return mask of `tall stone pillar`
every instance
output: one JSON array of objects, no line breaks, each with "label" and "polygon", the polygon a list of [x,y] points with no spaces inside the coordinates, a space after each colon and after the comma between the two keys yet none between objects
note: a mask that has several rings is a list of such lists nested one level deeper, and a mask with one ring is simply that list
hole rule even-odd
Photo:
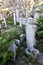
[{"label": "tall stone pillar", "polygon": [[[25,26],[26,32],[26,39],[27,45],[26,52],[29,56],[33,51],[36,55],[37,54],[40,52],[38,50],[34,48],[35,38],[34,27],[32,21],[33,20],[28,20],[28,21]],[[30,18],[29,17],[29,19],[30,19]],[[32,18],[31,17],[31,19],[32,19]]]},{"label": "tall stone pillar", "polygon": [[19,9],[17,7],[16,12],[16,20],[18,23],[19,17]]},{"label": "tall stone pillar", "polygon": [[15,12],[13,12],[13,13],[14,25],[16,25],[16,19]]},{"label": "tall stone pillar", "polygon": [[0,19],[3,20],[3,16],[4,15],[0,14]]},{"label": "tall stone pillar", "polygon": [[26,7],[26,18],[28,18],[29,11]]},{"label": "tall stone pillar", "polygon": [[32,25],[29,25],[27,22],[25,26],[26,31],[26,35],[27,47],[29,50],[33,51],[33,47],[34,43],[33,40],[34,42],[34,35],[33,37],[34,33]]},{"label": "tall stone pillar", "polygon": [[[40,15],[38,11],[40,10],[37,8],[36,7],[36,11],[34,15],[34,23],[37,24],[38,24],[37,18],[38,20],[40,16]],[[37,25],[34,25],[34,36],[37,30]]]},{"label": "tall stone pillar", "polygon": [[38,8],[36,8],[35,11],[34,18],[34,22],[37,23],[37,19],[39,19],[40,15],[39,13],[40,9]]},{"label": "tall stone pillar", "polygon": [[18,19],[19,15],[19,9],[16,9],[16,16]]},{"label": "tall stone pillar", "polygon": [[20,21],[19,22],[21,28],[22,26],[22,17],[20,17]]},{"label": "tall stone pillar", "polygon": [[5,17],[4,16],[4,22],[6,28],[7,26],[7,25]]}]

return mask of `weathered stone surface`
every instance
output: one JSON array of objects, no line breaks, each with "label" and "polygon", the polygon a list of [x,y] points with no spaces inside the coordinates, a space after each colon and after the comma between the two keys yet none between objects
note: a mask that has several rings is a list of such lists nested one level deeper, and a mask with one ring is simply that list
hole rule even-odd
[{"label": "weathered stone surface", "polygon": [[41,53],[38,57],[38,63],[43,65],[43,53]]}]

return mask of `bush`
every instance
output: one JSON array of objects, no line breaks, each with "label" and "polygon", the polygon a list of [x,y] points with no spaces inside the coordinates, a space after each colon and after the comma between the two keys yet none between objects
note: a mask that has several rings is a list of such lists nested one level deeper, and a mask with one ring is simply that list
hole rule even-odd
[{"label": "bush", "polygon": [[41,8],[40,13],[43,13],[43,9],[42,10]]},{"label": "bush", "polygon": [[38,29],[36,35],[37,45],[36,46],[42,53],[43,51],[43,17],[40,17],[38,20]]},{"label": "bush", "polygon": [[6,31],[1,35],[0,44],[0,65],[9,65],[9,63],[12,63],[12,65],[13,65],[14,62],[13,61],[15,60],[13,59],[14,53],[10,51],[9,52],[9,48],[11,44],[15,43],[15,39],[18,39],[19,38],[19,34],[22,32],[21,28],[17,26],[17,27],[11,29]]},{"label": "bush", "polygon": [[2,21],[4,20],[0,20],[0,24],[2,24]]},{"label": "bush", "polygon": [[7,18],[6,21],[7,21],[7,25],[13,26],[14,24],[13,18]]}]

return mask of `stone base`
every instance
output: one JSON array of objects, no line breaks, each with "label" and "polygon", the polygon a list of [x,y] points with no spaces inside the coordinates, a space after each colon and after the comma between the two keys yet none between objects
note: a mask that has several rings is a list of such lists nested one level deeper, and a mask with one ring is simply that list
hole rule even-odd
[{"label": "stone base", "polygon": [[26,48],[25,52],[27,55],[31,55],[33,53],[37,55],[39,54],[39,51],[36,49],[34,47],[32,51],[27,48]]}]

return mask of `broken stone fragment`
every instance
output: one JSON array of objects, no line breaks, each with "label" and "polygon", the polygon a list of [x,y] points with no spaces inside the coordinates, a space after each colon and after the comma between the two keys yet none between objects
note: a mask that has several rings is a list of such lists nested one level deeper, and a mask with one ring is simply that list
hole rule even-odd
[{"label": "broken stone fragment", "polygon": [[20,44],[20,40],[16,39],[15,42],[16,45],[19,45]]}]

